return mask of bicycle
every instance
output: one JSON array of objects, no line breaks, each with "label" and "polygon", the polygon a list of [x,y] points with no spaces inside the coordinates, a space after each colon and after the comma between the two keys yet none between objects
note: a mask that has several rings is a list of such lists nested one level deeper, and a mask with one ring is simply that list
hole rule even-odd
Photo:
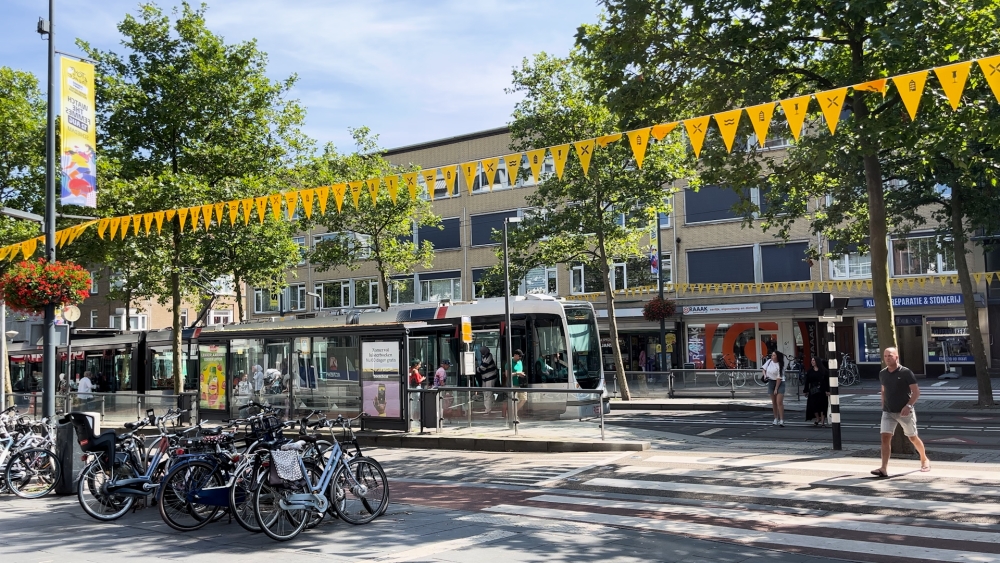
[{"label": "bicycle", "polygon": [[45,417],[36,423],[18,414],[13,405],[0,414],[0,467],[4,468],[0,476],[0,491],[8,490],[21,498],[39,498],[53,491],[61,473],[61,464],[54,454],[54,430],[49,419]]},{"label": "bicycle", "polygon": [[191,531],[199,529],[221,516],[229,509],[229,487],[236,464],[241,457],[231,449],[236,435],[219,427],[205,435],[186,440],[178,450],[173,465],[160,482],[156,498],[161,518],[172,528],[179,531]]},{"label": "bicycle", "polygon": [[857,366],[848,354],[845,353],[841,355],[841,365],[838,371],[838,382],[841,387],[848,387],[857,384],[860,378]]}]

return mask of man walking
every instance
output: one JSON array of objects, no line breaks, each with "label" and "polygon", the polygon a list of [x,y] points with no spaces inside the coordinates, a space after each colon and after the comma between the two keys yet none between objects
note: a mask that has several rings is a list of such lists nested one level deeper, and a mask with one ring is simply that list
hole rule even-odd
[{"label": "man walking", "polygon": [[881,424],[881,467],[870,472],[878,478],[888,478],[887,466],[891,455],[891,441],[897,425],[901,425],[905,435],[912,442],[920,457],[921,463],[921,472],[927,472],[931,470],[930,462],[926,455],[924,444],[917,434],[916,417],[914,406],[920,395],[919,387],[912,371],[898,363],[899,356],[896,348],[891,347],[884,349],[883,356],[886,367],[880,373],[882,413]]}]

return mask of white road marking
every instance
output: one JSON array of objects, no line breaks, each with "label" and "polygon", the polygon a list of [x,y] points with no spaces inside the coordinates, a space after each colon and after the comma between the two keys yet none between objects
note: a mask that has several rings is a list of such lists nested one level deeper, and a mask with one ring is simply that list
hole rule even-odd
[{"label": "white road marking", "polygon": [[718,428],[713,428],[705,431],[698,434],[698,436],[708,436],[714,434],[723,430],[723,428],[720,428],[716,427]]},{"label": "white road marking", "polygon": [[468,548],[482,544],[506,538],[517,534],[513,532],[502,530],[493,530],[488,532],[464,538],[431,543],[423,546],[372,559],[359,560],[359,563],[398,563],[426,558],[430,556],[445,552]]},{"label": "white road marking", "polygon": [[534,486],[545,486],[574,476],[599,466],[608,465],[635,453],[630,451],[618,454],[583,467],[578,468],[568,471],[547,479],[534,483]]},{"label": "white road marking", "polygon": [[[839,463],[825,460],[793,461],[771,458],[755,457],[751,458],[701,457],[678,455],[659,455],[646,458],[646,462],[697,465],[708,465],[721,468],[732,467],[755,467],[771,469],[791,470],[796,472],[817,471],[832,473],[850,473],[864,476],[880,462],[874,458],[866,463],[877,464],[870,467],[860,464]],[[933,459],[931,461],[933,469],[930,474],[916,474],[931,477],[945,477],[962,479],[983,480],[995,482],[1000,478],[1000,464],[975,464],[971,468],[951,469],[947,465],[935,467]],[[890,475],[918,472],[919,462],[892,462],[890,466]]]}]

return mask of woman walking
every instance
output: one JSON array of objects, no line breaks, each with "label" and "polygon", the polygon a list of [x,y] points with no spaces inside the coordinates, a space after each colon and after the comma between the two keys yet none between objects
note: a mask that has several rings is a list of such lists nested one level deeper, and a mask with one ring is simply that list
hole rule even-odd
[{"label": "woman walking", "polygon": [[806,371],[803,393],[807,395],[806,416],[806,421],[812,420],[815,426],[827,426],[826,415],[828,407],[828,399],[830,392],[828,372],[820,363],[816,357],[811,357],[811,367]]},{"label": "woman walking", "polygon": [[772,401],[772,409],[774,417],[773,426],[784,426],[783,416],[784,412],[783,399],[785,391],[784,370],[784,357],[774,350],[763,367],[764,376],[767,381],[767,389]]}]

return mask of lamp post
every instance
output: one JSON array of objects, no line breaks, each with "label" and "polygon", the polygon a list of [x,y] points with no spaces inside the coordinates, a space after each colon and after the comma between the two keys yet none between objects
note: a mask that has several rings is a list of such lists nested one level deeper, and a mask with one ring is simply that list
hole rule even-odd
[{"label": "lamp post", "polygon": [[510,274],[509,263],[508,240],[508,225],[511,223],[518,223],[522,218],[515,216],[513,217],[508,217],[504,220],[503,229],[504,278],[504,301],[507,361],[512,369],[512,333],[510,303]]},{"label": "lamp post", "polygon": [[[662,256],[663,258],[661,228],[662,230],[661,218],[661,214],[657,212],[656,217],[657,253],[657,263],[658,295],[661,302],[664,298],[664,286]],[[665,360],[666,355],[665,336],[665,319],[661,316],[660,320],[659,335],[659,344],[660,352],[658,355],[659,371],[666,371]]]}]

